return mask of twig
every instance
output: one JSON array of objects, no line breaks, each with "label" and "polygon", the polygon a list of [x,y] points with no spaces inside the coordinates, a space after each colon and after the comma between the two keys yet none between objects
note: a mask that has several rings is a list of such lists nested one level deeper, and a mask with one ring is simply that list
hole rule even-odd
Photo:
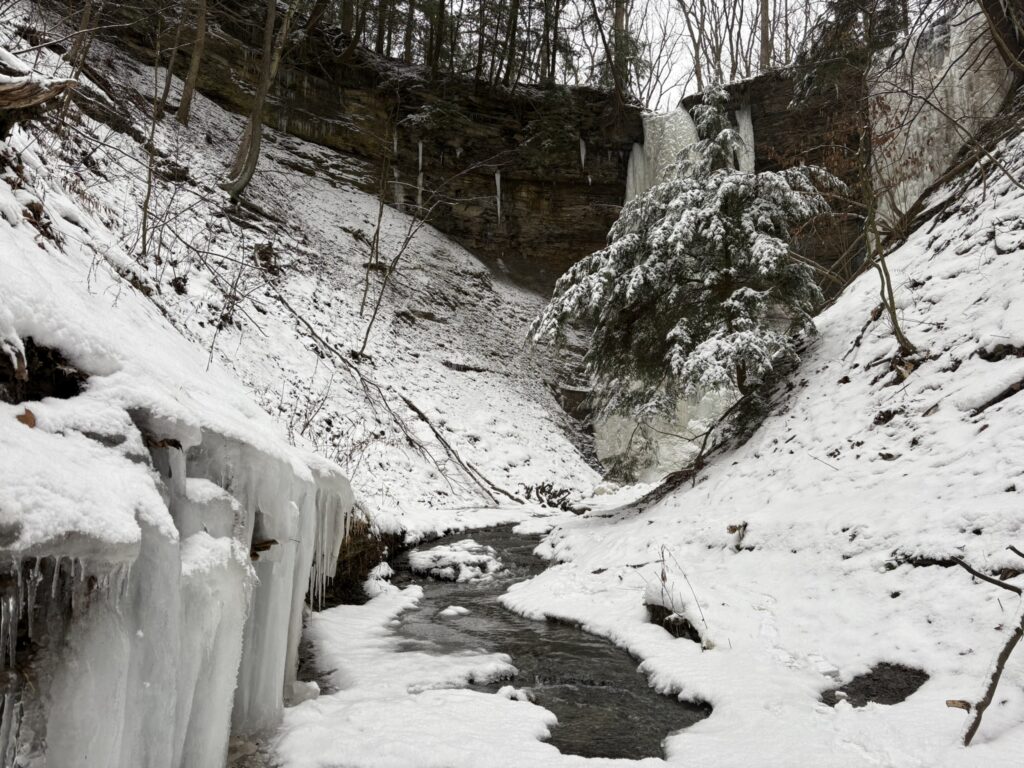
[{"label": "twig", "polygon": [[492,503],[497,504],[497,500],[488,487],[493,485],[490,481],[484,482],[481,475],[468,466],[451,444],[450,444],[426,415],[413,401],[404,395],[398,394],[408,408],[422,421],[427,425],[447,454],[484,493],[490,499]]},{"label": "twig", "polygon": [[1024,594],[1024,590],[1014,585],[982,573],[976,570],[970,566],[961,559],[957,558],[952,558],[956,563],[966,570],[973,576],[979,579],[1000,587],[1019,595]]}]

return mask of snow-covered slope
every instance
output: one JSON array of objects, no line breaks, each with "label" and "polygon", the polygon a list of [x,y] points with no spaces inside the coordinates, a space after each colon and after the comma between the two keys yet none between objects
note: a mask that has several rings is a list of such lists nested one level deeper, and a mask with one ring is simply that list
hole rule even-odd
[{"label": "snow-covered slope", "polygon": [[[64,137],[46,136],[52,153],[68,160],[55,170],[108,220],[154,293],[153,299],[182,334],[248,385],[262,406],[287,428],[291,440],[339,463],[350,476],[360,504],[384,527],[427,532],[457,524],[455,508],[510,503],[492,484],[519,496],[525,487],[543,482],[587,492],[599,478],[567,436],[573,428],[543,381],[556,376],[561,361],[541,358],[525,347],[525,331],[543,299],[496,279],[476,258],[432,229],[354,189],[347,181],[364,169],[336,153],[267,129],[259,169],[241,207],[232,206],[218,186],[245,122],[200,96],[189,128],[182,128],[169,116],[155,126],[154,142],[159,152],[149,214],[150,241],[144,254],[139,238],[148,159],[140,143],[88,118]],[[97,42],[97,67],[94,98],[116,98],[119,113],[148,134],[155,72]],[[401,253],[374,321],[358,378],[352,366],[371,318],[384,270],[365,269],[380,214],[379,261],[385,265]],[[453,458],[405,400],[423,412],[462,460],[487,479],[477,483]],[[181,83],[173,81],[171,101]]]},{"label": "snow-covered slope", "polygon": [[[597,509],[558,527],[546,542],[546,553],[562,563],[510,591],[505,605],[531,616],[562,616],[613,639],[642,659],[642,667],[659,690],[712,703],[712,717],[667,740],[670,762],[716,766],[789,765],[1007,766],[1017,764],[1024,749],[1024,654],[1013,656],[972,747],[959,746],[966,713],[945,707],[946,699],[979,700],[994,656],[1020,621],[1021,602],[1008,592],[976,580],[951,562],[960,557],[983,572],[1008,574],[1019,587],[1024,562],[1005,548],[1022,543],[1024,476],[1024,218],[1024,136],[1003,142],[997,153],[1015,180],[988,164],[945,193],[951,203],[889,257],[906,331],[924,355],[904,380],[896,344],[878,308],[877,276],[865,273],[817,321],[821,336],[806,354],[795,387],[746,446],[718,458],[695,482],[647,508]],[[884,661],[925,671],[928,681],[901,704],[828,707],[819,696]],[[649,623],[644,598],[685,616],[701,632],[706,648]]]}]

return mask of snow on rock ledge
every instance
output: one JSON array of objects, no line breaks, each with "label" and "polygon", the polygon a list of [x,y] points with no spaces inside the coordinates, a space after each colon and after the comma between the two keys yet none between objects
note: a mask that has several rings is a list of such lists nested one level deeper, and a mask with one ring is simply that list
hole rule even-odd
[{"label": "snow on rock ledge", "polygon": [[206,356],[179,335],[144,296],[125,281],[136,273],[111,232],[54,184],[28,136],[15,129],[0,152],[0,373],[23,380],[26,347],[55,350],[84,376],[84,386],[74,396],[0,400],[0,606],[0,647],[6,672],[0,733],[0,765],[20,764],[75,765],[88,753],[90,764],[109,766],[223,766],[230,730],[249,734],[273,726],[281,719],[284,691],[293,687],[305,596],[316,602],[335,566],[354,502],[349,484],[336,466],[289,445],[282,432],[230,375],[207,367]]}]

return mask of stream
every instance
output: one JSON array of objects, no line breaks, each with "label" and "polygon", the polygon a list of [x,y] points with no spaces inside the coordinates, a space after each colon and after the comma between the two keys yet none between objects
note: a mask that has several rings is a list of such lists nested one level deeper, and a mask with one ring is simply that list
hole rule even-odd
[{"label": "stream", "polygon": [[[422,550],[470,539],[495,549],[505,568],[485,580],[465,582],[443,581],[412,573],[408,552],[396,559],[394,583],[400,585],[419,584],[425,593],[417,608],[402,614],[397,633],[409,639],[409,647],[423,650],[422,640],[431,641],[439,654],[475,650],[508,653],[519,672],[514,678],[472,688],[492,692],[507,684],[530,690],[536,703],[552,711],[559,720],[549,741],[564,753],[593,757],[630,758],[663,757],[663,738],[708,716],[709,708],[657,694],[637,670],[637,660],[608,641],[562,622],[529,620],[502,607],[497,599],[514,583],[531,578],[546,569],[544,561],[532,554],[541,537],[512,534],[512,525],[452,535],[420,546]],[[457,616],[439,616],[440,612],[452,605],[468,609],[469,613]]]}]

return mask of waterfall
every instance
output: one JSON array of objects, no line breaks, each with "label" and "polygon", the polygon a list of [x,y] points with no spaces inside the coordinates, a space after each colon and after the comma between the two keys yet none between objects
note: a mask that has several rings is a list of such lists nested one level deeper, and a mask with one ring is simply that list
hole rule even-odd
[{"label": "waterfall", "polygon": [[648,114],[643,117],[644,133],[644,145],[634,144],[628,164],[626,197],[628,201],[668,178],[670,167],[677,162],[680,154],[697,140],[697,130],[691,116],[682,106],[673,111],[663,114]]}]

